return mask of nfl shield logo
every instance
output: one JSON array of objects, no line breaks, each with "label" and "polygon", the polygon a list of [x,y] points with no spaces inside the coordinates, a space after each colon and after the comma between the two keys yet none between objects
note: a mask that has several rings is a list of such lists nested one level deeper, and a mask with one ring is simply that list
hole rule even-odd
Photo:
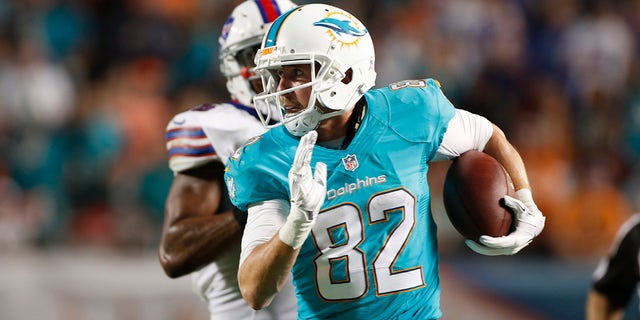
[{"label": "nfl shield logo", "polygon": [[344,166],[346,170],[351,171],[355,171],[355,169],[357,169],[359,165],[358,161],[355,155],[347,155],[346,157],[342,158],[342,161]]}]

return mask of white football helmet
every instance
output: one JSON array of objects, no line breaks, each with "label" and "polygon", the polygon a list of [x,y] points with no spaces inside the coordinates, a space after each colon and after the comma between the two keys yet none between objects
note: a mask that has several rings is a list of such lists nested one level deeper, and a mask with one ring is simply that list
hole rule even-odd
[{"label": "white football helmet", "polygon": [[260,79],[252,71],[255,53],[259,49],[261,41],[268,27],[279,15],[296,6],[293,2],[286,0],[250,0],[242,3],[235,8],[224,24],[219,40],[220,47],[219,60],[221,73],[227,78],[227,88],[232,98],[245,105],[252,105],[252,98],[256,93],[251,85],[251,81]]},{"label": "white football helmet", "polygon": [[[364,93],[374,85],[376,76],[374,65],[375,61],[374,47],[370,36],[364,25],[356,18],[344,10],[326,4],[311,4],[300,6],[281,15],[270,27],[255,58],[256,67],[255,72],[261,76],[265,91],[254,97],[255,108],[265,113],[261,119],[264,125],[269,128],[284,124],[290,133],[300,136],[316,128],[323,119],[339,115],[351,109]],[[276,91],[280,80],[277,71],[286,65],[299,65],[310,64],[312,72],[311,82],[281,91]],[[304,110],[288,115],[282,105],[282,95],[301,89],[306,87],[312,87],[311,95],[308,106]],[[351,81],[344,83],[343,79],[350,68],[352,70]],[[319,109],[317,103],[331,112],[324,112]]]}]

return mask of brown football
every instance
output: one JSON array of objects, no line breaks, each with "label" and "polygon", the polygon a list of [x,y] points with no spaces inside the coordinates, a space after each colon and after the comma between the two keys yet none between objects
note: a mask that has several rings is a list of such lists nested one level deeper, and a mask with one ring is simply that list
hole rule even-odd
[{"label": "brown football", "polygon": [[507,235],[512,229],[512,213],[504,204],[503,196],[508,195],[515,196],[515,192],[508,176],[502,165],[496,159],[485,153],[477,151],[468,151],[453,161],[447,173],[444,184],[443,195],[444,206],[449,220],[458,232],[467,239],[477,241],[482,234],[496,237]]}]

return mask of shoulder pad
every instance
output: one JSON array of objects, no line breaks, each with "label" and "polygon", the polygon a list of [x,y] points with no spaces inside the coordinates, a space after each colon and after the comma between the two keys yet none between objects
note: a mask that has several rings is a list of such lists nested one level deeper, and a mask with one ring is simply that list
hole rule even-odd
[{"label": "shoulder pad", "polygon": [[174,173],[179,172],[199,166],[210,161],[219,160],[216,152],[206,134],[201,124],[198,114],[190,110],[176,115],[167,125],[165,137],[169,160],[169,166]]}]

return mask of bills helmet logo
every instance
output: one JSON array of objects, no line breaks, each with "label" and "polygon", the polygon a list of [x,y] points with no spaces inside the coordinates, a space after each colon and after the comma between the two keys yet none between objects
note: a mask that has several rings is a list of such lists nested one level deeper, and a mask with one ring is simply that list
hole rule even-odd
[{"label": "bills helmet logo", "polygon": [[235,20],[233,16],[230,16],[226,21],[223,26],[221,36],[222,39],[226,40],[228,36],[234,21]]},{"label": "bills helmet logo", "polygon": [[359,164],[356,155],[348,155],[341,159],[346,170],[349,171],[355,171],[359,166]]}]

